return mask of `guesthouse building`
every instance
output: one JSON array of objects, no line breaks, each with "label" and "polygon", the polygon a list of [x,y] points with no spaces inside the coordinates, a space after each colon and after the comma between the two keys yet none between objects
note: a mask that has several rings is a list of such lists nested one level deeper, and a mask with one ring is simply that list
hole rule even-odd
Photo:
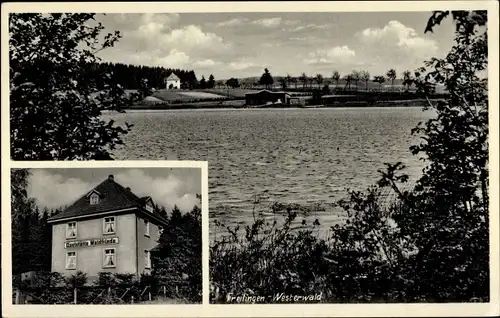
[{"label": "guesthouse building", "polygon": [[164,81],[166,86],[165,85],[166,89],[179,89],[181,85],[180,84],[180,78],[176,75],[173,73],[172,73],[167,77],[166,77]]},{"label": "guesthouse building", "polygon": [[126,273],[138,275],[152,272],[151,251],[156,246],[162,230],[166,223],[165,217],[156,213],[151,196],[139,197],[133,193],[131,189],[123,186],[116,182],[112,174],[106,179],[89,192],[84,194],[65,210],[51,217],[48,221],[52,226],[52,257],[51,270],[66,275],[71,275],[79,271],[86,273],[90,283],[97,278],[99,272]]}]

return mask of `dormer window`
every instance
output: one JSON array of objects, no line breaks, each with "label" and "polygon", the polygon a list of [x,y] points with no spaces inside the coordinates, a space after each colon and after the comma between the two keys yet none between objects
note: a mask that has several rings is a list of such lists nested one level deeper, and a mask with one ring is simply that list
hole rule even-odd
[{"label": "dormer window", "polygon": [[92,193],[90,197],[90,204],[93,205],[98,204],[99,202],[99,195],[96,193]]},{"label": "dormer window", "polygon": [[146,205],[146,210],[151,213],[152,213],[154,212],[153,207],[149,201]]}]

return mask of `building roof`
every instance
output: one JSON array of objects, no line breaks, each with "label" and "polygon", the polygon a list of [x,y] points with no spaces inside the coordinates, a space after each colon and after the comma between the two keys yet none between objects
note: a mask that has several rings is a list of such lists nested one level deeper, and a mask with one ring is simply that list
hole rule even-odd
[{"label": "building roof", "polygon": [[151,254],[152,253],[157,252],[161,250],[162,246],[161,244],[157,244],[154,248],[150,249]]},{"label": "building roof", "polygon": [[249,92],[244,94],[247,95],[257,95],[262,93],[279,94],[283,94],[290,95],[289,93],[282,91],[275,92],[265,89],[254,92]]},{"label": "building roof", "polygon": [[[106,180],[102,182],[93,189],[81,197],[75,202],[63,211],[49,218],[49,222],[53,222],[64,219],[79,218],[83,216],[90,216],[96,214],[132,208],[138,208],[143,207],[147,197],[140,198],[131,191],[130,188],[126,188],[114,181],[113,175],[110,175]],[[99,203],[91,205],[88,197],[88,193],[96,192],[100,194]]]},{"label": "building roof", "polygon": [[167,78],[166,80],[174,80],[176,81],[181,79],[176,75],[173,73],[171,73]]}]

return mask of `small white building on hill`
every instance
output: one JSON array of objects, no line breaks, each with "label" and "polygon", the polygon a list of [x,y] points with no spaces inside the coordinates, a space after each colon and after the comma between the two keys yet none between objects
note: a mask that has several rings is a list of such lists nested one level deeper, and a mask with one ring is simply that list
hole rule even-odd
[{"label": "small white building on hill", "polygon": [[180,87],[180,80],[178,76],[173,73],[172,73],[167,77],[165,79],[165,84],[166,89],[179,89]]}]

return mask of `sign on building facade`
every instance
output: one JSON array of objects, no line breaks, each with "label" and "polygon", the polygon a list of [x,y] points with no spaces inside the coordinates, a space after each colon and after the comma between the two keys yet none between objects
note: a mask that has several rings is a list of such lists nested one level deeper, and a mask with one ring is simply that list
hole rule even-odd
[{"label": "sign on building facade", "polygon": [[111,237],[107,238],[99,238],[83,240],[71,241],[66,241],[64,244],[64,248],[85,247],[95,246],[102,245],[116,245],[120,242],[119,241],[118,237]]}]

